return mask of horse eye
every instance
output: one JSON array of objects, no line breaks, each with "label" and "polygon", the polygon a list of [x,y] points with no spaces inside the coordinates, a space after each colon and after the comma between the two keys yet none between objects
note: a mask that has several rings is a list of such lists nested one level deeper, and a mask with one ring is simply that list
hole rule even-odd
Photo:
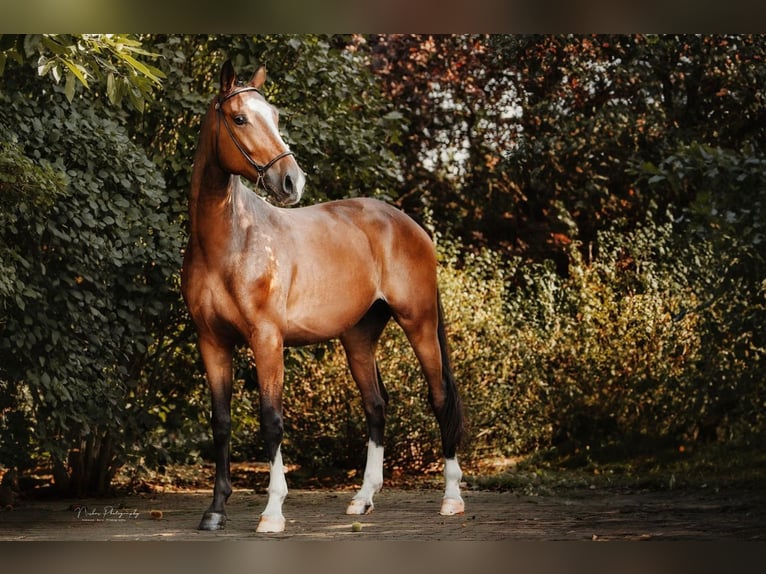
[{"label": "horse eye", "polygon": [[242,115],[238,115],[234,117],[234,123],[240,126],[247,124],[247,120],[246,116]]}]

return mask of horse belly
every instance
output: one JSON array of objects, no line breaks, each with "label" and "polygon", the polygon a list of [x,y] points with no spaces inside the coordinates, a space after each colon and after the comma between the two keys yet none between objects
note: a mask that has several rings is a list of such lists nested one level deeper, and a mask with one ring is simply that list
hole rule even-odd
[{"label": "horse belly", "polygon": [[285,343],[292,346],[325,341],[339,336],[357,323],[364,315],[379,296],[378,290],[374,281],[360,281],[358,274],[349,273],[348,276],[325,279],[319,276],[299,287],[294,285],[289,299],[287,313],[287,331],[285,335]]}]

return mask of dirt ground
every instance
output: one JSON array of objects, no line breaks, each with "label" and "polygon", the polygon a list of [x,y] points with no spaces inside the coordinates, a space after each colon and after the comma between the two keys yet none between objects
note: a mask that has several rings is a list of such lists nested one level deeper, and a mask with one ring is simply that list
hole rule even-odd
[{"label": "dirt ground", "polygon": [[[180,540],[184,541],[277,539],[282,540],[468,541],[613,541],[667,540],[680,541],[764,541],[766,537],[766,490],[722,491],[699,489],[693,491],[635,492],[630,493],[585,489],[547,496],[525,496],[511,492],[465,491],[466,514],[452,517],[439,517],[440,490],[386,488],[377,495],[375,512],[363,517],[346,516],[343,512],[353,492],[348,490],[291,490],[283,508],[288,527],[284,533],[265,535],[255,533],[258,517],[265,504],[266,494],[245,489],[235,490],[227,505],[228,522],[225,531],[201,532],[195,529],[212,492],[200,491],[138,494],[106,499],[20,501],[12,510],[0,511],[0,541],[124,541]],[[358,520],[362,530],[351,528]]]}]

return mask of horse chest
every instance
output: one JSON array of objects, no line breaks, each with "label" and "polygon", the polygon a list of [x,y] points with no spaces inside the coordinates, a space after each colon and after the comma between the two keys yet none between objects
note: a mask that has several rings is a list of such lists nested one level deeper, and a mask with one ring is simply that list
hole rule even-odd
[{"label": "horse chest", "polygon": [[193,318],[199,328],[211,332],[237,330],[244,338],[262,321],[279,322],[277,309],[285,298],[280,292],[281,281],[273,269],[267,266],[234,259],[227,265],[217,265],[211,266],[204,263],[190,266],[188,273],[185,273],[184,294]]}]

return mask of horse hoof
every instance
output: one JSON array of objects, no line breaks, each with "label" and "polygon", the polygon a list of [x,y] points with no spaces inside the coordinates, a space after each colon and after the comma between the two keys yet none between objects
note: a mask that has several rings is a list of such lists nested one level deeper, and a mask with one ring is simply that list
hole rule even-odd
[{"label": "horse hoof", "polygon": [[256,531],[259,533],[277,533],[285,531],[285,520],[283,516],[271,516],[261,515]]},{"label": "horse hoof", "polygon": [[348,506],[346,510],[346,515],[365,515],[369,514],[373,511],[374,507],[372,503],[361,499],[352,499]]},{"label": "horse hoof", "polygon": [[199,530],[210,531],[221,530],[225,528],[227,518],[225,513],[215,512],[205,512],[200,523],[198,528]]},{"label": "horse hoof", "polygon": [[440,511],[440,515],[445,516],[450,516],[458,514],[463,514],[465,510],[464,501],[461,499],[444,498],[442,504]]}]

